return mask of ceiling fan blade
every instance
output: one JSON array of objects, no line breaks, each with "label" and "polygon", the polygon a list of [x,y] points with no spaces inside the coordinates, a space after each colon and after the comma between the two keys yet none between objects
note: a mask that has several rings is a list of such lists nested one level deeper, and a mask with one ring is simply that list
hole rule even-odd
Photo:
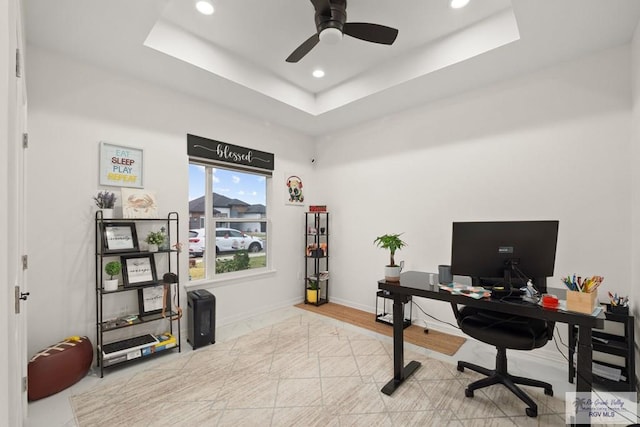
[{"label": "ceiling fan blade", "polygon": [[344,23],[343,34],[363,40],[376,43],[389,45],[393,44],[398,34],[398,30],[393,28],[378,24],[364,23]]},{"label": "ceiling fan blade", "polygon": [[295,63],[300,60],[308,53],[319,43],[320,39],[318,34],[316,33],[309,38],[293,51],[285,61],[291,63]]}]

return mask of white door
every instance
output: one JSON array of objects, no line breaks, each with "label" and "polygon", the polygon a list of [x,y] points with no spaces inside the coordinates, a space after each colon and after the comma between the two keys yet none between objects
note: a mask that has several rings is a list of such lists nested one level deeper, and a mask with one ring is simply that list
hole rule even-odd
[{"label": "white door", "polygon": [[[16,348],[19,349],[14,356],[16,360],[16,366],[21,366],[22,375],[19,379],[22,413],[22,419],[27,420],[27,389],[22,383],[27,377],[28,356],[27,349],[27,306],[26,302],[29,294],[27,286],[27,274],[28,258],[22,258],[27,256],[26,239],[26,223],[24,219],[26,211],[26,184],[26,149],[24,135],[28,135],[27,128],[27,95],[24,74],[18,80],[16,87],[17,91],[16,102],[17,111],[16,154],[16,183],[17,189],[16,218],[15,227],[17,231],[16,242],[17,254],[16,258],[17,284],[14,292],[19,293],[18,297],[19,313],[16,313]],[[20,46],[23,46],[22,37],[19,36]]]},{"label": "white door", "polygon": [[[27,294],[26,275],[22,256],[26,253],[25,240],[25,151],[23,144],[23,136],[27,131],[27,102],[24,63],[24,49],[22,19],[19,0],[9,0],[9,28],[14,31],[9,44],[13,66],[11,67],[9,88],[8,159],[7,171],[8,175],[8,202],[7,213],[9,228],[7,233],[8,249],[8,264],[7,268],[10,290],[12,295],[14,310],[9,310],[11,318],[9,320],[10,342],[8,359],[10,367],[9,374],[9,418],[12,425],[22,425],[27,419],[27,395],[25,380],[27,376],[27,351],[26,298]],[[19,64],[16,68],[16,60]]]}]

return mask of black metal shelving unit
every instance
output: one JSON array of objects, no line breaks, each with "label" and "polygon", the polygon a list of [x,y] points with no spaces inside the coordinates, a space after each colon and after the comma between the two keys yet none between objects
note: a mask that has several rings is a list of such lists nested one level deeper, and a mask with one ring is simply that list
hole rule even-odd
[{"label": "black metal shelving unit", "polygon": [[[305,292],[305,304],[321,305],[329,302],[329,212],[305,212],[305,276],[304,280]],[[318,284],[316,292],[310,291],[309,286],[310,281],[314,281]]]},{"label": "black metal shelving unit", "polygon": [[[623,378],[617,381],[597,375],[594,371],[593,380],[594,384],[599,384],[608,391],[636,392],[635,352],[634,337],[634,317],[627,313],[617,312],[611,312],[608,306],[605,312],[606,322],[622,323],[625,329],[621,335],[594,329],[592,333],[593,362],[603,366],[614,369],[619,369]],[[569,382],[573,383],[576,371],[573,359],[577,342],[577,326],[569,324]],[[624,363],[617,364],[602,360],[598,353],[616,356]]]},{"label": "black metal shelving unit", "polygon": [[[95,218],[95,245],[96,263],[95,267],[96,313],[96,362],[100,370],[100,377],[104,377],[104,369],[132,362],[147,360],[156,356],[168,353],[174,349],[181,353],[180,316],[173,308],[162,313],[154,313],[143,316],[138,312],[137,318],[128,322],[116,319],[104,319],[104,299],[116,294],[127,292],[140,292],[144,289],[161,285],[167,286],[167,302],[175,301],[176,307],[180,305],[179,285],[179,251],[174,247],[179,241],[179,217],[177,212],[170,212],[165,218],[104,218],[102,211],[97,211]],[[119,341],[108,337],[110,332],[138,326],[166,319],[168,323],[168,332],[175,337],[175,346],[168,348],[163,347],[160,343],[150,351],[140,351],[138,357],[134,354],[124,360],[105,364],[102,351],[103,346]],[[160,224],[165,227],[165,232],[168,242],[167,249],[151,253],[147,251],[105,251],[103,232],[105,224],[125,224],[123,223],[148,224]],[[122,262],[121,256],[152,254],[154,261],[156,257],[166,257],[166,271],[158,272],[157,276],[159,280],[141,285],[124,286],[121,282],[116,290],[103,290],[104,267],[108,261],[117,260]],[[175,273],[178,278],[178,283],[175,284],[175,297],[172,293],[172,284],[164,284],[161,279],[164,273]],[[163,351],[155,351],[156,348]]]}]

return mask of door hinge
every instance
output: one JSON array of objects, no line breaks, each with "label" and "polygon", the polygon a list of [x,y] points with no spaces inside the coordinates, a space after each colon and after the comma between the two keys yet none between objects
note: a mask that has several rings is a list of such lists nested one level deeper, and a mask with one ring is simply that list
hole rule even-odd
[{"label": "door hinge", "polygon": [[28,388],[28,379],[26,376],[22,378],[22,393],[27,392]]},{"label": "door hinge", "polygon": [[22,73],[21,60],[20,49],[16,49],[16,77],[19,78],[20,78]]},{"label": "door hinge", "polygon": [[19,286],[15,286],[14,289],[15,299],[14,297],[15,310],[14,308],[15,314],[19,314],[20,312],[20,288]]},{"label": "door hinge", "polygon": [[23,270],[26,270],[28,267],[28,255],[23,255],[22,258],[22,266]]},{"label": "door hinge", "polygon": [[30,294],[29,292],[21,292],[19,285],[14,287],[15,301],[15,314],[19,314],[20,312],[20,301],[27,301],[28,298]]},{"label": "door hinge", "polygon": [[28,148],[28,146],[29,138],[28,133],[23,133],[23,139],[22,144],[23,142],[23,147],[24,149]]}]

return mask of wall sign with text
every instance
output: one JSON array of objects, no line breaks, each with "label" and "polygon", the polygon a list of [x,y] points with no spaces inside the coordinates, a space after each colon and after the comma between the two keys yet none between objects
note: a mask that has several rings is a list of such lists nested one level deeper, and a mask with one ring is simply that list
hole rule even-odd
[{"label": "wall sign with text", "polygon": [[187,153],[189,157],[213,160],[232,164],[248,166],[259,169],[272,171],[274,168],[274,154],[230,144],[189,134],[187,136]]},{"label": "wall sign with text", "polygon": [[100,142],[100,171],[99,184],[107,186],[130,187],[143,188],[143,150],[138,148],[128,147],[116,145],[106,142]]}]

